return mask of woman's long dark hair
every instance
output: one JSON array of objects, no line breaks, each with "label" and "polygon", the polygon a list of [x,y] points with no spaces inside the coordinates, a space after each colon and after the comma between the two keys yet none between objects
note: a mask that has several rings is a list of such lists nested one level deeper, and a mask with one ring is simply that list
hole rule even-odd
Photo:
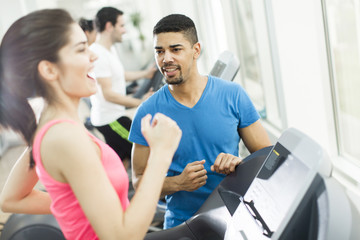
[{"label": "woman's long dark hair", "polygon": [[[13,23],[4,36],[0,48],[0,125],[6,128],[10,128],[21,134],[28,145],[32,146],[32,141],[37,125],[35,114],[28,101],[31,98],[36,96],[44,98],[48,102],[52,102],[51,93],[45,83],[40,77],[38,71],[38,65],[40,61],[45,60],[56,63],[58,60],[58,53],[60,49],[68,43],[70,26],[74,21],[67,11],[60,9],[46,9],[33,12],[19,19]],[[34,165],[32,158],[30,166]]]}]

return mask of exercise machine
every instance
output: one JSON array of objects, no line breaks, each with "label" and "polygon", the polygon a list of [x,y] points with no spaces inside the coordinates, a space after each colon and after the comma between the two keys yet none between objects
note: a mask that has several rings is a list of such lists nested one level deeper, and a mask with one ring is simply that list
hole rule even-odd
[{"label": "exercise machine", "polygon": [[258,151],[249,156],[237,167],[235,172],[227,176],[213,192],[194,216],[177,227],[147,234],[146,239],[168,240],[175,239],[189,240],[222,239],[228,240],[239,239],[247,240],[272,239],[360,239],[358,227],[359,223],[359,215],[350,201],[341,185],[331,176],[332,165],[325,151],[315,142],[306,135],[295,129],[288,129],[281,136],[275,145]]},{"label": "exercise machine", "polygon": [[55,240],[66,240],[55,218],[51,215],[41,215],[19,214],[12,214],[7,221],[4,226],[0,236],[0,240]]},{"label": "exercise machine", "polygon": [[238,59],[232,52],[229,51],[225,51],[220,54],[211,71],[210,70],[210,75],[224,79],[224,80],[233,81],[236,75],[240,68],[240,62]]}]

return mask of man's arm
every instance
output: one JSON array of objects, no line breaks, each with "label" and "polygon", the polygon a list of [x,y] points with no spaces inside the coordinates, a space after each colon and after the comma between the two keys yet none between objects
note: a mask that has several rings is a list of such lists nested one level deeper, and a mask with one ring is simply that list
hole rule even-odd
[{"label": "man's arm", "polygon": [[257,121],[250,125],[244,128],[238,129],[240,135],[243,140],[244,144],[251,154],[252,153],[265,147],[267,147],[271,145],[268,135],[266,131],[259,120],[257,120]]},{"label": "man's arm", "polygon": [[[197,189],[206,184],[207,175],[206,174],[207,172],[204,167],[205,159],[200,161],[196,161],[188,164],[180,175],[171,177],[166,177],[162,188],[161,197],[174,193],[178,191],[193,191]],[[142,176],[147,164],[147,160],[149,156],[150,152],[149,147],[142,145],[134,143],[132,150],[132,182],[135,189],[137,188],[141,180]]]},{"label": "man's arm", "polygon": [[149,69],[138,71],[125,71],[125,80],[128,81],[134,81],[138,79],[144,78],[151,79],[156,71],[158,69],[154,66],[152,66],[148,68]]},{"label": "man's arm", "polygon": [[[247,149],[252,153],[263,148],[271,145],[269,138],[267,133],[261,124],[260,120],[257,121],[250,125],[244,128],[238,129],[238,131]],[[211,166],[211,170],[217,172],[225,174],[229,174],[235,171],[236,166],[240,164],[242,160],[240,157],[231,154],[225,153],[220,153],[217,157],[215,161],[213,166]]]},{"label": "man's arm", "polygon": [[141,104],[142,100],[124,95],[121,94],[113,91],[111,78],[98,78],[97,80],[101,87],[105,100],[116,104],[122,105],[126,107],[136,107]]}]

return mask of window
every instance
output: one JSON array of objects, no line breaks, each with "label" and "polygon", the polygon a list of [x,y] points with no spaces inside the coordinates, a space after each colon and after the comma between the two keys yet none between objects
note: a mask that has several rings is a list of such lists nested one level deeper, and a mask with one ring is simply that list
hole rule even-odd
[{"label": "window", "polygon": [[338,140],[339,154],[351,159],[360,166],[360,150],[359,146],[360,140],[360,46],[360,0],[324,0],[323,5],[325,25],[328,36],[328,52],[329,56],[331,81],[333,94],[335,112],[336,126]]},{"label": "window", "polygon": [[240,39],[239,40],[241,56],[242,70],[243,84],[246,89],[260,112],[264,111],[265,107],[264,98],[264,94],[261,82],[262,81],[262,77],[260,69],[260,65],[258,51],[257,41],[255,33],[255,29],[251,0],[245,0],[243,1],[239,1],[237,5],[236,3],[238,14],[239,21],[238,19],[239,26],[238,30]]},{"label": "window", "polygon": [[[261,116],[266,122],[270,124],[278,130],[280,130],[286,127],[286,123],[285,108],[283,99],[281,79],[280,78],[275,35],[274,34],[271,4],[264,1],[256,1],[246,0],[242,1],[232,0],[230,8],[233,15],[232,20],[237,19],[233,25],[234,29],[234,37],[238,45],[238,56],[240,56],[241,68],[240,67],[241,78],[241,82],[253,101]],[[227,34],[231,34],[229,31]]]}]

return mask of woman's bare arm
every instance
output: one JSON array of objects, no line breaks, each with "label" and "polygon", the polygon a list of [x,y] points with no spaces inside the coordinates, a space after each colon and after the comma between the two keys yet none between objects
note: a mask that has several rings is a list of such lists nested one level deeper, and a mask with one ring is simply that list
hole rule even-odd
[{"label": "woman's bare arm", "polygon": [[30,152],[29,148],[26,148],[13,167],[1,192],[0,199],[0,207],[3,212],[21,213],[28,214],[50,214],[50,208],[51,200],[48,193],[35,189],[34,187],[38,181],[38,178],[34,168],[30,168]]}]

